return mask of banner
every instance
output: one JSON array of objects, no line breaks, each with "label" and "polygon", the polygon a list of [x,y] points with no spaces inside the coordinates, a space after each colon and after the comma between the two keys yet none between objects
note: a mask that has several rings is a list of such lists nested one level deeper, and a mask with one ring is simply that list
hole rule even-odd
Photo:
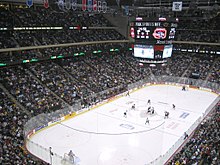
[{"label": "banner", "polygon": [[33,5],[33,0],[26,0],[26,3],[29,8]]},{"label": "banner", "polygon": [[98,1],[98,5],[97,8],[98,12],[101,12],[102,10],[102,1]]},{"label": "banner", "polygon": [[85,11],[86,11],[87,4],[87,0],[82,0],[82,10]]},{"label": "banner", "polygon": [[93,8],[93,0],[88,0],[87,4],[88,2],[87,9],[90,13],[91,12]]},{"label": "banner", "polygon": [[77,0],[72,0],[72,9],[75,11],[77,8]]},{"label": "banner", "polygon": [[182,11],[182,2],[173,2],[172,11]]},{"label": "banner", "polygon": [[104,0],[104,2],[102,2],[102,9],[103,13],[106,13],[107,11],[107,4]]},{"label": "banner", "polygon": [[44,6],[45,8],[49,8],[49,0],[43,0]]},{"label": "banner", "polygon": [[93,11],[97,11],[97,0],[93,0]]},{"label": "banner", "polygon": [[72,0],[66,0],[65,2],[65,6],[67,10],[70,10],[72,6],[71,1]]},{"label": "banner", "polygon": [[60,10],[64,10],[64,0],[58,0],[58,2],[57,3]]}]

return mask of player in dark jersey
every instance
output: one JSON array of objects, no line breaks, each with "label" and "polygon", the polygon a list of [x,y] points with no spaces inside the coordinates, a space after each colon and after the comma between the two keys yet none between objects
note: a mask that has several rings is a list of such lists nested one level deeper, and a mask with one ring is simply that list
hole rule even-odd
[{"label": "player in dark jersey", "polygon": [[135,110],[135,104],[133,104],[131,108],[133,110]]},{"label": "player in dark jersey", "polygon": [[145,124],[148,123],[149,125],[149,120],[150,119],[146,118]]},{"label": "player in dark jersey", "polygon": [[165,115],[164,119],[168,118],[169,116],[169,112],[167,111],[165,111]]},{"label": "player in dark jersey", "polygon": [[127,111],[124,112],[124,117],[127,118]]}]

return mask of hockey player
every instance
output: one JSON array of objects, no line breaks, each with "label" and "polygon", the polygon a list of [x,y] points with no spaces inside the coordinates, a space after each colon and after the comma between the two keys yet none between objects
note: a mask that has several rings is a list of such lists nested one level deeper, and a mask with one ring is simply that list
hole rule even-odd
[{"label": "hockey player", "polygon": [[185,131],[184,134],[184,140],[188,138],[188,135]]},{"label": "hockey player", "polygon": [[145,124],[148,123],[149,125],[149,120],[150,119],[146,118]]},{"label": "hockey player", "polygon": [[153,115],[155,113],[154,108],[153,106],[151,109],[151,114]]},{"label": "hockey player", "polygon": [[165,111],[165,115],[164,119],[168,118],[169,116],[169,112],[167,111]]},{"label": "hockey player", "polygon": [[133,104],[131,108],[133,110],[135,110],[135,104]]},{"label": "hockey player", "polygon": [[124,117],[127,118],[127,111],[124,112]]},{"label": "hockey player", "polygon": [[152,112],[151,111],[151,106],[149,106],[147,112],[148,113]]},{"label": "hockey player", "polygon": [[151,102],[150,99],[148,99],[147,104],[149,104],[150,106]]},{"label": "hockey player", "polygon": [[172,106],[174,110],[176,106],[173,104],[172,105]]}]

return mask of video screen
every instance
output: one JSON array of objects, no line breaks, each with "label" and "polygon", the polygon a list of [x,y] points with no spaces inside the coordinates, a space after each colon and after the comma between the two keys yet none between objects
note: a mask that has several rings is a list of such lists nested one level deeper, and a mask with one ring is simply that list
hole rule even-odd
[{"label": "video screen", "polygon": [[154,49],[153,45],[134,45],[134,57],[136,57],[143,58],[154,59]]},{"label": "video screen", "polygon": [[163,58],[167,58],[171,57],[172,53],[173,45],[165,45],[164,48],[163,54]]}]

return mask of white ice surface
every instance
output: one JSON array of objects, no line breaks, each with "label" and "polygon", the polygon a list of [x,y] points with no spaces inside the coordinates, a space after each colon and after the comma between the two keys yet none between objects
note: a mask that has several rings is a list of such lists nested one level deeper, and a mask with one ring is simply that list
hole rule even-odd
[{"label": "white ice surface", "polygon": [[[124,96],[116,100],[103,105],[85,113],[63,122],[62,123],[46,129],[34,135],[31,139],[34,142],[46,148],[52,147],[52,151],[62,156],[72,150],[80,159],[79,165],[145,165],[166,152],[183,134],[205,111],[208,107],[215,99],[217,95],[210,92],[207,92],[190,88],[189,91],[182,91],[181,87],[162,85],[158,85],[156,86],[148,86],[132,93],[128,96]],[[148,107],[147,102],[149,98],[151,101],[151,106],[153,106],[155,110],[155,115],[152,116],[145,113]],[[164,119],[164,111],[169,111],[170,115],[168,119]],[[145,124],[146,117],[150,119],[150,124]],[[136,110],[131,110],[132,104],[136,104]],[[124,117],[124,113],[127,109],[127,118]],[[176,105],[175,111],[172,107],[173,103]],[[180,116],[184,114],[187,115],[185,118]]]}]

